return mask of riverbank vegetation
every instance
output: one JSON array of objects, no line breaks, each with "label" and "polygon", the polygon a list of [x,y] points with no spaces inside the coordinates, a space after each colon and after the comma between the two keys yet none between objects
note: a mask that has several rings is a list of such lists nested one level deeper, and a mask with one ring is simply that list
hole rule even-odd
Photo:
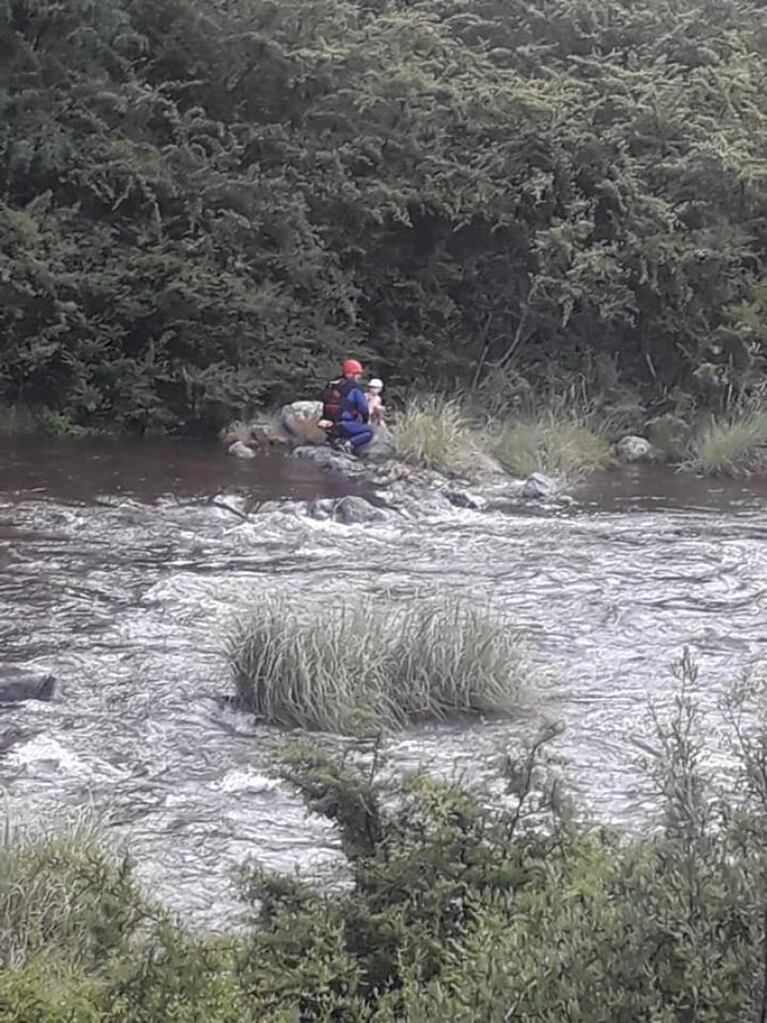
[{"label": "riverbank vegetation", "polygon": [[[33,906],[40,881],[24,860],[63,867],[58,885],[79,919],[52,928],[44,941],[9,955],[3,930],[0,1012],[5,1023],[157,1023],[328,1023],[420,1023],[424,1020],[542,1023],[603,1023],[655,1019],[670,1023],[759,1021],[767,1003],[764,908],[767,888],[767,735],[758,714],[765,706],[764,685],[737,687],[724,703],[735,759],[722,790],[704,766],[711,731],[694,705],[695,669],[687,662],[671,716],[656,719],[654,737],[647,744],[647,795],[658,801],[657,827],[634,839],[579,820],[568,798],[552,751],[553,727],[501,762],[491,790],[437,781],[422,775],[398,776],[358,744],[339,760],[303,743],[290,748],[280,770],[283,782],[335,827],[340,847],[339,864],[319,886],[297,876],[274,876],[252,864],[242,871],[242,895],[251,910],[245,934],[224,938],[194,937],[140,894],[122,861],[88,855],[49,838],[23,848],[6,844],[0,908],[11,899]],[[91,893],[78,911],[83,885]]]},{"label": "riverbank vegetation", "polygon": [[64,425],[143,430],[213,430],[260,407],[315,393],[346,353],[359,355],[397,397],[411,388],[479,390],[511,377],[535,384],[550,372],[591,375],[607,390],[630,386],[653,416],[678,409],[687,401],[722,415],[731,396],[746,393],[763,371],[767,292],[762,266],[767,240],[763,139],[767,104],[767,9],[756,0],[713,6],[700,0],[570,3],[473,0],[359,3],[354,0],[218,3],[200,0],[0,1],[0,402],[49,407]]},{"label": "riverbank vegetation", "polygon": [[393,606],[383,599],[359,604],[345,602],[334,593],[332,602],[315,612],[302,614],[283,601],[266,601],[239,622],[229,642],[228,650],[238,702],[268,724],[346,734],[367,734],[391,731],[422,722],[438,722],[468,716],[509,713],[519,706],[527,676],[519,639],[509,626],[476,609],[454,602]]}]

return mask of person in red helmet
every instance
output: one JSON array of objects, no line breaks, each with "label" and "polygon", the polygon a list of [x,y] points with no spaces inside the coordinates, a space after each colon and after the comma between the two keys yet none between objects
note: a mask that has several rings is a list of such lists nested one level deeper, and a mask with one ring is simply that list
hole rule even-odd
[{"label": "person in red helmet", "polygon": [[360,386],[363,368],[359,361],[350,358],[343,361],[341,376],[328,384],[323,395],[323,420],[329,424],[329,437],[330,443],[354,453],[372,440],[373,434],[367,402]]}]

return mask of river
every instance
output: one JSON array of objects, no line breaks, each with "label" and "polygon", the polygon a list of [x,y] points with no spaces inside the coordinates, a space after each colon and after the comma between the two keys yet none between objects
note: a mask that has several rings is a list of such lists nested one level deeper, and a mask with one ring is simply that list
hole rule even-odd
[{"label": "river", "polygon": [[[535,507],[499,512],[461,511],[352,527],[283,511],[309,499],[356,493],[353,485],[310,463],[273,455],[238,463],[213,446],[189,442],[0,441],[0,664],[43,668],[58,678],[55,699],[0,708],[0,725],[19,729],[19,739],[0,760],[0,776],[14,820],[46,819],[88,807],[130,845],[143,880],[162,901],[196,925],[220,931],[234,925],[241,911],[230,882],[232,869],[250,855],[281,871],[314,864],[333,853],[332,835],[273,780],[272,767],[280,735],[228,707],[229,682],[222,646],[234,615],[266,595],[279,594],[320,607],[340,591],[351,598],[365,589],[381,600],[403,600],[444,590],[493,607],[523,631],[538,675],[531,712],[518,721],[413,731],[390,742],[395,764],[477,776],[545,716],[567,725],[557,744],[568,780],[585,812],[631,827],[650,810],[637,767],[633,737],[645,735],[648,700],[664,705],[674,693],[670,664],[689,645],[701,666],[697,687],[704,708],[714,711],[722,686],[764,658],[767,641],[767,481],[710,481],[650,467],[634,467],[591,479],[568,510]],[[225,501],[248,517],[243,518],[214,501]]]}]

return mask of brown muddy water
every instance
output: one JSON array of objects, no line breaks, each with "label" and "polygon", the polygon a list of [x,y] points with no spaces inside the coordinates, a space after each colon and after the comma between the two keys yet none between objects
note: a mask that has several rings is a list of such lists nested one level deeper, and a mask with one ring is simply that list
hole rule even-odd
[{"label": "brown muddy water", "polygon": [[[310,867],[333,853],[332,835],[271,778],[279,734],[230,709],[223,698],[230,690],[222,648],[233,615],[265,596],[279,594],[319,608],[339,592],[350,598],[366,589],[385,601],[446,590],[495,609],[523,630],[539,675],[534,709],[520,721],[412,731],[389,744],[396,765],[472,775],[485,774],[497,753],[518,743],[542,717],[563,721],[567,728],[558,742],[568,780],[586,813],[630,827],[641,826],[653,808],[636,765],[635,738],[646,735],[648,701],[666,705],[674,693],[670,664],[689,645],[699,662],[698,696],[711,715],[711,758],[720,758],[715,706],[724,685],[764,659],[767,642],[767,481],[710,481],[654,469],[632,468],[590,481],[567,511],[536,508],[486,513],[458,510],[438,516],[353,527],[301,515],[300,501],[355,493],[354,487],[312,464],[275,456],[242,463],[225,457],[217,447],[181,442],[0,441],[0,665],[29,665],[52,672],[59,681],[54,701],[0,708],[0,731],[16,727],[22,736],[0,760],[0,776],[13,818],[36,820],[91,808],[130,845],[143,878],[160,898],[195,924],[216,929],[231,927],[240,912],[230,881],[232,868],[252,855],[273,868]],[[296,507],[296,515],[259,505],[266,500]],[[245,520],[213,502],[221,498],[248,515]]]}]

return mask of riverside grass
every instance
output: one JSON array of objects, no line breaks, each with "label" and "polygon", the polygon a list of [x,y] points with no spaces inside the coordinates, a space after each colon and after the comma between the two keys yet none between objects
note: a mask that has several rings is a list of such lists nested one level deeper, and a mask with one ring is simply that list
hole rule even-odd
[{"label": "riverside grass", "polygon": [[756,411],[750,410],[734,416],[715,418],[709,422],[693,436],[690,446],[690,455],[683,465],[685,469],[709,475],[739,475],[754,472],[763,472],[767,467],[767,411],[762,410]]},{"label": "riverside grass", "polygon": [[481,415],[472,415],[470,399],[449,399],[436,394],[419,401],[411,400],[394,421],[394,438],[398,453],[404,460],[428,469],[451,473],[471,473],[479,455],[490,455],[506,470],[518,476],[526,476],[534,472],[546,472],[571,481],[606,468],[614,461],[606,430],[593,425],[594,415],[567,409],[561,397],[551,396],[542,409],[524,418],[509,420],[494,415],[483,423]]},{"label": "riverside grass", "polygon": [[414,607],[394,607],[369,601],[361,605],[331,608],[313,619],[294,611],[286,602],[275,600],[259,606],[238,622],[227,647],[239,704],[264,721],[279,726],[354,735],[397,730],[422,721],[443,721],[460,716],[509,713],[517,705],[527,677],[519,637],[504,624],[475,609],[451,602]]}]

